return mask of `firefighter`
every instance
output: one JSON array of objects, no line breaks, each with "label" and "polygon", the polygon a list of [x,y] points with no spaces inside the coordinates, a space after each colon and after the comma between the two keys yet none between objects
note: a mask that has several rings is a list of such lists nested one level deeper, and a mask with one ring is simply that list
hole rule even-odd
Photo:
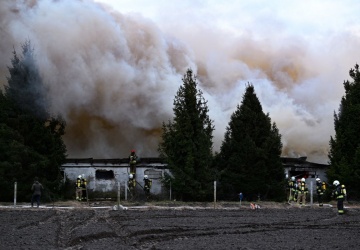
[{"label": "firefighter", "polygon": [[289,196],[288,201],[289,202],[294,200],[295,194],[296,189],[295,188],[296,180],[295,182],[295,178],[296,177],[292,176],[288,183]]},{"label": "firefighter", "polygon": [[85,174],[82,174],[80,182],[80,184],[82,191],[82,200],[87,200],[87,181],[84,175]]},{"label": "firefighter", "polygon": [[81,181],[82,177],[83,176],[79,175],[76,180],[76,200],[80,201],[82,198],[82,194]]},{"label": "firefighter", "polygon": [[150,190],[152,185],[152,180],[148,178],[148,175],[144,175],[144,188],[143,188],[145,192],[146,195],[148,196],[150,194]]},{"label": "firefighter", "polygon": [[129,157],[130,173],[131,175],[132,173],[133,177],[135,177],[136,171],[136,165],[138,157],[137,156],[135,150],[131,150],[130,156]]},{"label": "firefighter", "polygon": [[300,205],[305,206],[306,200],[306,196],[308,192],[308,190],[307,186],[305,182],[305,178],[302,178],[300,183],[297,188],[297,195],[298,193],[297,200],[297,204]]},{"label": "firefighter", "polygon": [[319,206],[322,207],[323,205],[323,196],[326,189],[326,185],[325,182],[321,182],[321,179],[320,178],[316,178],[316,188],[318,200]]},{"label": "firefighter", "polygon": [[84,174],[80,175],[79,175],[76,180],[76,200],[80,201],[83,200],[87,200],[87,181],[84,176]]},{"label": "firefighter", "polygon": [[136,182],[133,174],[130,173],[129,175],[128,186],[130,190],[134,189],[134,188],[136,184]]},{"label": "firefighter", "polygon": [[337,180],[336,179],[333,183],[333,184],[335,187],[335,188],[332,193],[332,198],[336,198],[337,200],[337,206],[339,216],[344,214],[344,207],[343,203],[346,197],[346,189],[344,184],[340,185],[340,182]]},{"label": "firefighter", "polygon": [[300,186],[301,180],[302,179],[297,179],[296,183],[295,181],[294,191],[295,189],[294,194],[294,202],[297,202],[298,198],[298,187]]}]

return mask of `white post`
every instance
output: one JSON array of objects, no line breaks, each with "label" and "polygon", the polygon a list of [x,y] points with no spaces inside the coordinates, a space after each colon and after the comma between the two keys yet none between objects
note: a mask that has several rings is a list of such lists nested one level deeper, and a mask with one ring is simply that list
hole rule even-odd
[{"label": "white post", "polygon": [[125,199],[127,202],[127,193],[128,189],[127,182],[125,182]]},{"label": "white post", "polygon": [[172,190],[171,179],[170,182],[170,202],[172,199]]},{"label": "white post", "polygon": [[16,207],[17,195],[17,182],[14,182],[14,207]]},{"label": "white post", "polygon": [[117,207],[118,205],[118,210],[120,210],[120,182],[118,182],[118,193],[117,200],[118,204]]},{"label": "white post", "polygon": [[310,184],[310,203],[312,207],[313,204],[313,181],[311,181]]},{"label": "white post", "polygon": [[214,210],[216,207],[216,181],[214,181]]}]

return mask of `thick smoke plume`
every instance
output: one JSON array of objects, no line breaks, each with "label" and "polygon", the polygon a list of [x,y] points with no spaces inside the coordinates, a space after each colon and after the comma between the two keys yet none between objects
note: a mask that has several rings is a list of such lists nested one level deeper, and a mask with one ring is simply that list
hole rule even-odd
[{"label": "thick smoke plume", "polygon": [[107,6],[85,0],[50,0],[26,1],[2,0],[0,4],[0,85],[6,85],[7,67],[10,63],[13,48],[20,52],[21,43],[29,39],[34,47],[40,72],[49,90],[49,97],[52,101],[51,112],[62,114],[67,122],[65,141],[70,157],[118,158],[127,156],[131,149],[137,149],[139,156],[157,156],[157,146],[160,138],[162,122],[172,118],[173,101],[186,69],[192,68],[198,77],[200,87],[209,102],[210,116],[215,122],[214,149],[218,150],[231,114],[240,102],[247,82],[253,83],[264,110],[279,127],[284,147],[283,156],[308,156],[308,160],[326,164],[329,138],[333,133],[333,112],[337,111],[343,91],[342,82],[348,78],[348,71],[356,62],[355,56],[349,45],[359,48],[359,38],[349,33],[340,34],[314,43],[295,37],[274,36],[264,33],[261,39],[248,32],[237,34],[206,26],[186,25],[174,26],[170,23],[161,27],[151,20],[140,15],[117,12]]}]

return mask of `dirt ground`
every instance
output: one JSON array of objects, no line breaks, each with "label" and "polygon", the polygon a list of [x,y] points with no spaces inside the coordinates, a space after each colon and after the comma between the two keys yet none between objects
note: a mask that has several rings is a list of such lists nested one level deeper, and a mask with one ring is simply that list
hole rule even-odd
[{"label": "dirt ground", "polygon": [[358,249],[360,242],[360,207],[346,204],[345,215],[339,216],[335,207],[327,206],[320,208],[316,205],[299,208],[293,205],[283,204],[260,204],[261,208],[257,210],[250,209],[249,204],[217,204],[215,210],[212,204],[204,205],[175,205],[171,204],[163,205],[136,204],[136,207],[129,204],[123,205],[125,209],[115,210],[117,202],[107,203],[79,203],[46,204],[38,208],[31,208],[25,205],[0,207],[0,249],[176,249],[315,249]]}]

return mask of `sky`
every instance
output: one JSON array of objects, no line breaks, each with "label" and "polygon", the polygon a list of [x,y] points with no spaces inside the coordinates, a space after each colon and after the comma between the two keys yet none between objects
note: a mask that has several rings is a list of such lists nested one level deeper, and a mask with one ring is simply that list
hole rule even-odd
[{"label": "sky", "polygon": [[264,0],[244,1],[133,0],[27,0],[2,0],[0,4],[0,65],[0,86],[5,85],[13,49],[20,51],[21,45],[26,39],[30,39],[34,47],[39,70],[49,91],[52,112],[61,114],[67,121],[65,140],[69,157],[118,158],[127,157],[131,149],[136,149],[139,155],[145,157],[157,156],[157,147],[161,133],[161,123],[173,118],[172,105],[183,76],[189,67],[193,70],[210,108],[209,116],[214,122],[214,150],[218,152],[231,115],[241,102],[247,83],[253,84],[264,111],[278,127],[282,138],[284,157],[308,157],[308,161],[327,164],[330,136],[334,135],[333,116],[338,110],[341,99],[344,94],[343,81],[350,80],[349,71],[359,61],[360,55],[360,2],[355,0],[335,1],[268,1]]}]

